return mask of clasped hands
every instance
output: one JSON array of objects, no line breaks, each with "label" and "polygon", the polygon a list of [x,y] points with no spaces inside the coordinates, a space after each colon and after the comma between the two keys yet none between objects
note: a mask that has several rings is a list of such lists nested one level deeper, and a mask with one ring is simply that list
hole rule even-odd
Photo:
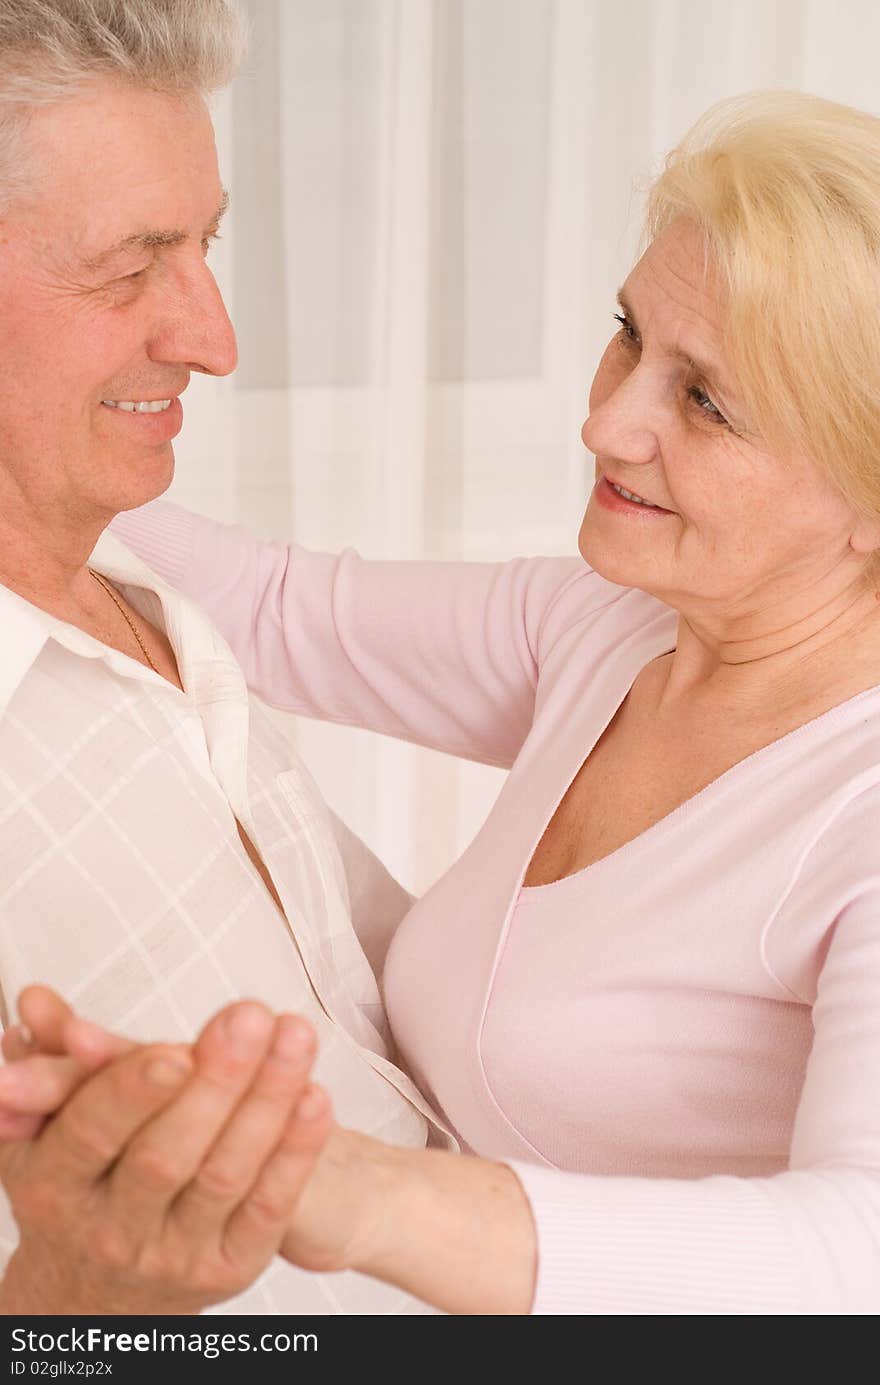
[{"label": "clasped hands", "polygon": [[340,1173],[369,1141],[335,1126],[329,1097],[309,1079],[316,1054],[315,1033],[307,1022],[248,1001],[231,1005],[209,1021],[194,1044],[135,1044],[82,1021],[52,990],[30,986],[19,999],[22,1024],[5,1032],[2,1045],[7,1064],[0,1072],[0,1172],[21,1237],[0,1289],[3,1313],[194,1313],[243,1291],[279,1252],[307,1269],[345,1269],[356,1257],[354,1207],[340,1193]]}]

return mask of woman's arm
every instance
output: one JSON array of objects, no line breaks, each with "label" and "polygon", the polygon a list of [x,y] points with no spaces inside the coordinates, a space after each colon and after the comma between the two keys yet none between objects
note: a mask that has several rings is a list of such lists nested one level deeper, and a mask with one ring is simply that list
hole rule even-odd
[{"label": "woman's arm", "polygon": [[116,518],[112,532],[167,580],[204,606],[239,659],[250,687],[267,702],[305,715],[366,728],[506,768],[513,762],[533,720],[539,663],[558,633],[559,612],[564,608],[569,622],[610,605],[621,593],[575,558],[516,560],[507,564],[367,562],[350,550],[338,555],[319,554],[278,543],[260,542],[239,529],[221,525],[160,501]]},{"label": "woman's arm", "polygon": [[[516,1176],[505,1165],[433,1151],[409,1151],[336,1127],[317,1159],[314,1153],[327,1137],[325,1115],[306,1133],[314,1170],[278,1249],[300,1267],[316,1271],[332,1271],[356,1267],[378,1279],[406,1286],[417,1297],[453,1314],[528,1314],[535,1280],[535,1231],[530,1209]],[[80,1020],[55,992],[35,985],[23,993],[18,1007],[30,1030],[15,1025],[3,1035],[3,1052],[8,1065],[0,1071],[0,1165],[21,1143],[2,1149],[2,1140],[22,1142],[45,1139],[45,1119],[79,1099],[98,1075],[151,1050]]]},{"label": "woman's arm", "polygon": [[[812,1009],[814,1037],[798,1105],[786,1172],[765,1178],[715,1177],[698,1180],[580,1177],[529,1164],[514,1164],[532,1207],[539,1234],[535,1313],[876,1315],[880,1310],[880,890],[875,888],[846,904],[818,946],[821,962]],[[811,919],[801,919],[800,932],[814,932]]]},{"label": "woman's arm", "polygon": [[294,1214],[280,1252],[295,1264],[315,1271],[353,1269],[397,1286],[448,1313],[458,1315],[525,1315],[531,1311],[535,1287],[537,1244],[533,1216],[519,1180],[508,1166],[483,1159],[440,1151],[399,1149],[351,1131],[337,1129],[328,1141]]}]

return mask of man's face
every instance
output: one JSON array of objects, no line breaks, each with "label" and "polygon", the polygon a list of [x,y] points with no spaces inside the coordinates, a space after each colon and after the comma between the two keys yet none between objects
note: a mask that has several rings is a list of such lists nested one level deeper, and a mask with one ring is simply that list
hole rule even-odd
[{"label": "man's face", "polygon": [[[26,138],[33,178],[32,191],[0,218],[0,489],[7,511],[63,515],[86,524],[148,501],[166,489],[173,475],[172,439],[183,425],[179,397],[193,370],[226,375],[236,364],[235,336],[205,256],[224,204],[210,119],[202,102],[101,81],[74,99],[35,110]],[[152,401],[150,412],[112,406]]]}]

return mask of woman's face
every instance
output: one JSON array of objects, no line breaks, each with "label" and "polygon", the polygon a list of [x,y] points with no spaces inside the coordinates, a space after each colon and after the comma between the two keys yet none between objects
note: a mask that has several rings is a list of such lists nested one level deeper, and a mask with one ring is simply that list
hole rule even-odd
[{"label": "woman's face", "polygon": [[[865,558],[850,543],[871,545],[870,536],[861,535],[855,514],[831,482],[806,456],[773,454],[759,438],[743,404],[725,352],[723,304],[718,276],[705,267],[702,239],[687,222],[676,222],[655,240],[629,276],[621,293],[620,328],[603,355],[590,392],[590,413],[582,429],[583,442],[596,455],[596,483],[582,523],[579,546],[587,562],[610,581],[648,591],[682,610],[706,601],[733,617],[769,611],[775,603],[821,589],[826,595],[829,575],[839,573],[841,586],[854,580]],[[615,486],[651,502],[652,509],[620,497]]]}]

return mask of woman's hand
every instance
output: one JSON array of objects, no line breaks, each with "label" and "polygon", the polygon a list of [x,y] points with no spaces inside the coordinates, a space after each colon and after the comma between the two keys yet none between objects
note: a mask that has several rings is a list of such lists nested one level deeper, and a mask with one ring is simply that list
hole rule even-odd
[{"label": "woman's hand", "polygon": [[402,1149],[336,1126],[325,1145],[297,1203],[280,1252],[301,1267],[313,1270],[353,1269],[395,1285],[450,1314],[500,1315],[529,1314],[533,1300],[537,1260],[537,1242],[531,1210],[518,1179],[508,1167],[485,1160],[438,1151]]},{"label": "woman's hand", "polygon": [[88,1076],[109,1061],[135,1050],[136,1044],[79,1018],[56,992],[47,987],[32,984],[21,993],[18,1004],[21,1023],[4,1030],[0,1047],[7,1065],[0,1070],[0,1141],[31,1139],[39,1132],[48,1116],[56,1112]]},{"label": "woman's hand", "polygon": [[[261,1006],[244,1001],[210,1020],[195,1045],[133,1046],[89,1076],[59,1067],[51,1078],[56,1096],[67,1080],[75,1080],[74,1092],[35,1136],[0,1148],[0,1173],[20,1228],[20,1241],[0,1289],[0,1307],[4,1313],[195,1313],[246,1288],[275,1254],[332,1123],[329,1101],[308,1079],[315,1054],[315,1034],[303,1020],[290,1016],[275,1018]],[[37,1062],[33,1055],[14,1067]]]},{"label": "woman's hand", "polygon": [[[536,1238],[531,1210],[516,1175],[505,1166],[485,1160],[435,1151],[401,1149],[333,1125],[326,1096],[315,1141],[320,1145],[279,1242],[280,1253],[300,1267],[314,1271],[356,1270],[391,1283],[451,1314],[527,1314],[533,1301],[537,1258]],[[29,1054],[11,1067],[31,1071],[30,1109],[25,1118],[39,1121],[93,1068],[127,1043],[77,1019],[58,997],[42,988],[32,988],[19,1009],[34,1037],[25,1043],[13,1034],[3,1051],[12,1059]],[[34,1054],[37,1043],[60,1055],[56,1059]],[[21,1096],[15,1108],[6,1097],[6,1116],[21,1115]],[[0,1072],[0,1107],[3,1111],[3,1076]]]}]

